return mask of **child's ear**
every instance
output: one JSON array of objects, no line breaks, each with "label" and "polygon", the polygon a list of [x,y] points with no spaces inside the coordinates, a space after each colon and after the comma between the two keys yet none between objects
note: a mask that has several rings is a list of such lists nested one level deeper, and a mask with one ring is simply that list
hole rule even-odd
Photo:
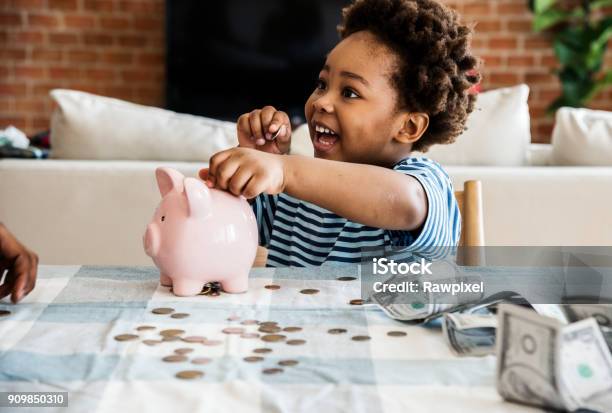
[{"label": "child's ear", "polygon": [[401,127],[394,138],[401,143],[413,143],[420,139],[429,126],[429,118],[428,114],[421,112],[415,112],[413,113],[407,113],[402,116],[402,120]]}]

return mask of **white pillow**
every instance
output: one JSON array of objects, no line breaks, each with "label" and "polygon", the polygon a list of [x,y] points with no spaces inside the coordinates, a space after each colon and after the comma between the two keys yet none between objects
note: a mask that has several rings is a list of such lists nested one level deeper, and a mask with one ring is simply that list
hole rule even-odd
[{"label": "white pillow", "polygon": [[178,113],[158,108],[140,105],[112,98],[99,96],[74,90],[55,89],[49,93],[58,106],[52,116],[51,123],[52,158],[68,159],[158,160],[173,161],[192,161],[207,162],[214,153],[237,145],[236,127],[235,123]]},{"label": "white pillow", "polygon": [[561,165],[612,166],[612,112],[564,107],[559,109],[556,114],[556,120],[552,138],[553,156],[552,156],[554,164]]},{"label": "white pillow", "polygon": [[528,86],[523,84],[512,87],[504,88],[480,93],[476,102],[475,109],[469,116],[466,124],[467,129],[454,143],[447,145],[434,145],[424,154],[416,154],[431,158],[445,165],[475,165],[498,166],[521,166],[526,164],[528,148],[531,140],[529,108],[527,103],[529,92]]}]

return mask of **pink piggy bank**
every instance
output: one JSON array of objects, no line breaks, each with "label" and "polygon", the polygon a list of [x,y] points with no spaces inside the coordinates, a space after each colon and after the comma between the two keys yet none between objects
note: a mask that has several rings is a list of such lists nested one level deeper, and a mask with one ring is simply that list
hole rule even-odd
[{"label": "pink piggy bank", "polygon": [[160,283],[165,286],[172,286],[174,294],[180,296],[193,296],[199,294],[206,283],[216,281],[220,282],[224,291],[231,293],[245,292],[248,287],[248,275],[256,254],[258,242],[258,233],[256,219],[247,201],[242,197],[237,197],[225,191],[210,188],[201,180],[185,176],[176,170],[169,168],[157,168],[156,177],[162,199],[151,221],[148,225],[143,239],[145,252],[149,255],[160,270]]}]

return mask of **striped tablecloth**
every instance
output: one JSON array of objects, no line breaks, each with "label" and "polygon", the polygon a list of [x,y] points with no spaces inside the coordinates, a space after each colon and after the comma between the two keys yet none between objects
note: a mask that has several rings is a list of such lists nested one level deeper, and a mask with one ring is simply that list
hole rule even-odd
[{"label": "striped tablecloth", "polygon": [[[356,276],[356,266],[308,269],[284,268],[257,268],[252,270],[249,291],[240,295],[222,294],[217,297],[199,296],[187,298],[176,297],[158,283],[158,271],[152,267],[40,266],[36,289],[18,305],[10,305],[7,298],[0,301],[0,309],[11,310],[10,316],[0,318],[0,391],[68,391],[68,408],[45,408],[44,411],[103,412],[313,412],[477,411],[506,412],[532,410],[523,406],[504,402],[495,390],[495,358],[457,358],[449,351],[439,329],[407,325],[389,318],[375,306],[353,306],[349,301],[360,296],[360,281],[337,281],[338,276]],[[221,333],[225,327],[239,325],[240,321],[228,321],[229,316],[277,322],[282,326],[300,326],[303,331],[284,334],[291,338],[307,340],[305,345],[291,346],[283,342],[269,343]],[[215,347],[174,341],[147,347],[141,339],[158,337],[159,329],[182,328],[189,335],[200,335],[225,342]],[[188,357],[211,357],[213,362],[200,366],[189,363],[165,363],[161,359],[179,347],[191,347],[196,350]],[[120,333],[136,333],[135,327],[146,324],[156,326],[156,330],[139,332],[140,340],[120,342],[113,338]],[[273,367],[281,359],[295,359],[300,363],[275,375],[263,375],[262,369]],[[155,307],[170,307],[191,315],[181,320],[151,313]],[[242,360],[258,347],[273,348],[263,362],[249,363]],[[182,380],[174,376],[179,370],[200,369],[206,373],[200,380]],[[321,291],[313,296],[299,293],[303,288],[315,288]],[[332,328],[346,328],[347,334],[332,335],[326,331]],[[372,340],[359,342],[350,339],[356,335],[369,335]],[[386,334],[392,330],[405,331],[407,336],[391,337]],[[270,290],[263,287],[272,283],[280,285],[280,290]],[[257,326],[246,326],[247,331],[256,331]],[[21,407],[13,411],[24,412],[31,409]]]}]

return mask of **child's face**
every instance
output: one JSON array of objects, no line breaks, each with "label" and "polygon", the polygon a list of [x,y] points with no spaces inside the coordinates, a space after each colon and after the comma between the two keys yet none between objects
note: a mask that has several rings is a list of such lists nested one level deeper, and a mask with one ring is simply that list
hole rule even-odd
[{"label": "child's face", "polygon": [[[397,94],[390,81],[390,76],[395,66],[396,56],[369,32],[363,31],[355,33],[341,41],[328,55],[315,90],[306,102],[305,112],[316,157],[333,160],[382,165],[388,165],[398,161],[411,145],[403,145],[398,152],[398,143],[394,138],[402,123],[396,106]],[[321,127],[331,130],[321,132]]]}]

